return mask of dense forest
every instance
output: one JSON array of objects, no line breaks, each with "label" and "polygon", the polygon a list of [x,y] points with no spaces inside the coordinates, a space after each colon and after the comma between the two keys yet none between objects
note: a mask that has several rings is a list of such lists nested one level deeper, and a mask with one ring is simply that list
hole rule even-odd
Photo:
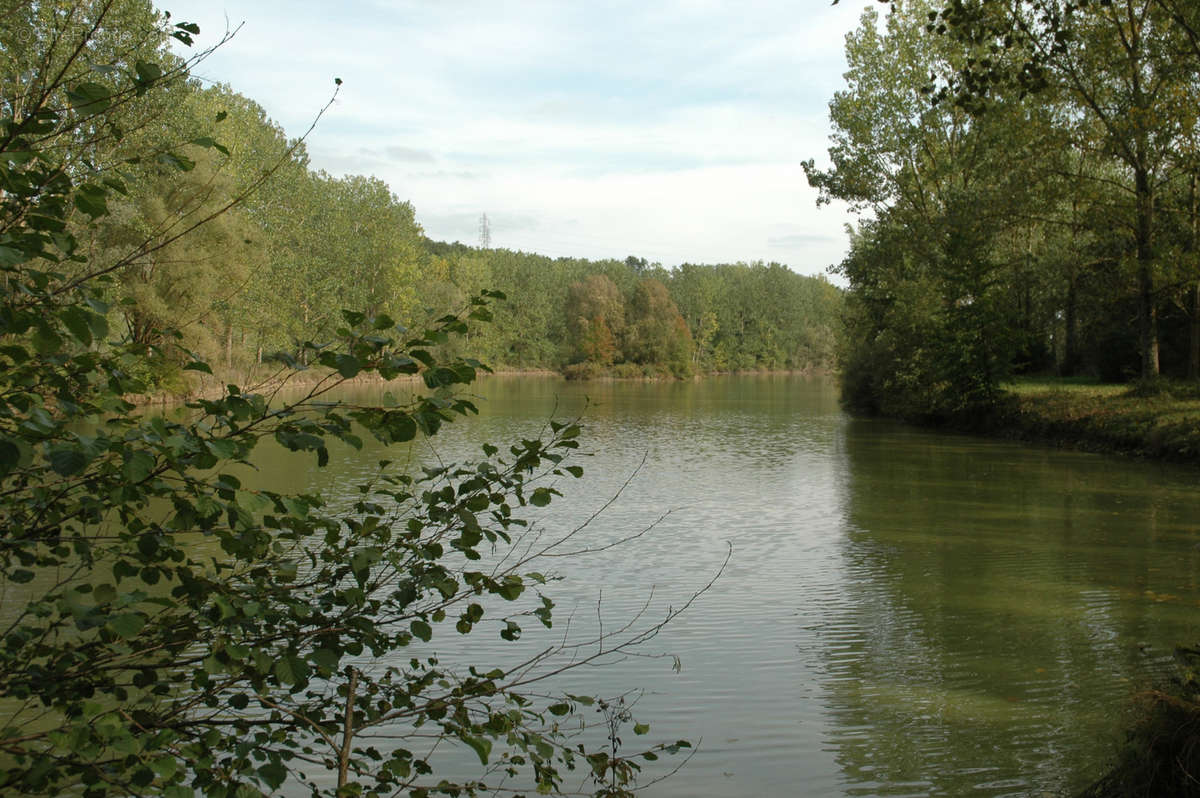
[{"label": "dense forest", "polygon": [[806,164],[809,181],[825,200],[843,199],[863,213],[840,271],[849,284],[846,343],[842,355],[844,399],[856,408],[927,421],[981,417],[1001,399],[1005,381],[1019,374],[1088,375],[1106,380],[1155,382],[1160,376],[1196,379],[1200,371],[1200,193],[1200,138],[1196,99],[1200,94],[1200,6],[1180,0],[1114,0],[1100,3],[1002,0],[946,4],[897,0],[884,18],[871,8],[847,40],[847,85],[829,103],[833,128],[829,168]]},{"label": "dense forest", "polygon": [[831,368],[843,292],[822,277],[802,276],[777,263],[702,265],[685,264],[670,270],[633,256],[620,260],[593,261],[425,242],[427,257],[418,268],[420,278],[414,290],[417,301],[450,308],[481,288],[499,289],[515,301],[498,304],[491,322],[462,344],[478,357],[504,368],[564,368],[569,376],[668,374],[676,376],[723,371]]},{"label": "dense forest", "polygon": [[[823,277],[803,277],[778,264],[684,265],[670,271],[632,256],[622,261],[588,261],[429,241],[416,221],[414,207],[375,176],[334,176],[311,166],[303,141],[290,137],[252,100],[223,85],[206,86],[188,76],[157,35],[103,41],[89,55],[103,78],[107,56],[157,66],[141,78],[159,80],[153,99],[109,110],[106,129],[77,154],[78,167],[121,160],[122,153],[157,152],[101,176],[114,191],[102,216],[83,204],[71,223],[95,261],[115,264],[130,244],[148,239],[141,255],[113,270],[110,291],[116,321],[131,339],[159,353],[151,375],[162,388],[181,388],[179,367],[196,353],[230,374],[247,375],[267,354],[282,351],[304,360],[303,342],[330,339],[345,308],[390,316],[413,328],[462,306],[482,288],[506,293],[513,301],[496,306],[493,323],[479,327],[460,345],[497,368],[564,368],[578,376],[604,373],[685,375],[711,371],[831,367],[841,292]],[[36,16],[51,13],[41,4],[30,4],[0,19],[4,43],[2,96],[20,97],[20,78],[36,68],[44,46]],[[108,18],[127,31],[153,30],[155,12],[147,2],[118,3]]]}]

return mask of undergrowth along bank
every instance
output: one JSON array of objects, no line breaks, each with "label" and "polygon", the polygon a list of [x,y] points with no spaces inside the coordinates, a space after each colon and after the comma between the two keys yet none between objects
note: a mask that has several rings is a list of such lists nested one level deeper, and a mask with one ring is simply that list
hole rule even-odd
[{"label": "undergrowth along bank", "polygon": [[1080,382],[1076,380],[1027,380],[1010,385],[1006,402],[999,406],[992,417],[981,420],[980,430],[1001,437],[1041,442],[1089,451],[1119,454],[1182,463],[1200,464],[1200,386],[1181,383],[1160,383],[1149,387]]}]

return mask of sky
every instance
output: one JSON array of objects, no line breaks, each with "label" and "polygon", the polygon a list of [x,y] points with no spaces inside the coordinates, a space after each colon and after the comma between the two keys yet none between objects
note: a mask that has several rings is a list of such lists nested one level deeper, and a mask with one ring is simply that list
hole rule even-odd
[{"label": "sky", "polygon": [[842,84],[844,35],[855,27],[865,4],[824,0],[594,0],[590,2],[436,0],[157,0],[160,8],[202,27],[197,47],[216,42],[228,28],[239,32],[192,72],[204,80],[223,82],[259,103],[290,136],[302,135],[342,81],[336,98],[307,141],[312,166],[335,175],[368,174],[384,179],[399,198],[411,202],[428,237],[478,245],[480,215],[487,214],[492,246],[559,256],[621,259],[631,254],[660,264],[778,261],[804,274],[820,273],[843,258],[847,243],[844,226],[853,219],[840,204],[819,208],[800,165],[805,159],[827,162],[829,100]]}]

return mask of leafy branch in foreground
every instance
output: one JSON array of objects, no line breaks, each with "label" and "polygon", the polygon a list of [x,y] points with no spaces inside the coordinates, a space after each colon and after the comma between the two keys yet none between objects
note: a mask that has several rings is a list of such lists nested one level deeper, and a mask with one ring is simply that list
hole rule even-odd
[{"label": "leafy branch in foreground", "polygon": [[[655,621],[641,612],[618,628],[579,641],[564,636],[509,663],[443,662],[430,646],[435,635],[494,634],[519,650],[527,618],[551,628],[554,607],[536,563],[573,549],[581,556],[606,546],[569,545],[589,524],[549,537],[531,531],[523,514],[560,496],[555,480],[583,476],[568,457],[578,446],[579,424],[550,422],[543,435],[501,449],[487,443],[478,462],[408,471],[386,458],[345,498],[258,489],[251,479],[260,449],[276,445],[327,464],[333,441],[363,450],[368,435],[384,445],[404,444],[476,409],[453,390],[472,382],[483,365],[438,354],[473,321],[486,321],[496,292],[482,292],[466,308],[413,335],[386,316],[344,311],[332,343],[302,343],[302,357],[279,355],[284,382],[313,362],[323,374],[297,394],[227,385],[218,397],[192,401],[187,418],[141,415],[125,396],[141,391],[147,348],[110,323],[109,268],[93,264],[75,236],[109,214],[109,196],[126,188],[74,164],[79,130],[103,131],[118,103],[54,104],[67,91],[83,92],[62,67],[39,84],[36,115],[6,108],[0,122],[0,269],[7,289],[0,299],[0,780],[0,792],[25,794],[249,796],[305,783],[314,795],[562,793],[568,772],[593,773],[602,795],[628,795],[638,773],[635,763],[688,747],[682,740],[619,757],[611,739],[592,745],[581,713],[596,699],[561,691],[556,679],[572,669],[634,654],[703,591]],[[419,378],[425,388],[407,403],[367,406],[336,401],[331,391],[361,375]],[[56,44],[84,54],[118,2],[73,5],[88,24],[64,25]],[[477,755],[482,776],[456,780],[438,772],[433,753],[451,744]],[[153,97],[154,79],[128,102]],[[186,368],[208,373],[205,362],[192,358]],[[138,75],[162,75],[139,61]]]}]

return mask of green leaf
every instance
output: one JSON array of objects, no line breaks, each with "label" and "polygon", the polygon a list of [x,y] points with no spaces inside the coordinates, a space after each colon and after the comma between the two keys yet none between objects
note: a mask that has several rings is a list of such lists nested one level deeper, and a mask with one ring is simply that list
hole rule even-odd
[{"label": "green leaf", "polygon": [[64,325],[74,338],[86,347],[92,343],[92,335],[91,314],[76,305],[69,305],[61,310],[58,314]]},{"label": "green leaf", "polygon": [[432,635],[432,628],[427,622],[418,619],[410,622],[410,630],[414,636],[425,642],[430,642]]},{"label": "green leaf", "polygon": [[47,458],[53,471],[62,476],[71,476],[80,472],[87,466],[88,459],[80,448],[68,446],[58,446],[50,449],[47,454]]},{"label": "green leaf", "polygon": [[10,267],[15,266],[28,260],[30,256],[21,250],[6,246],[0,246],[0,267]]},{"label": "green leaf", "polygon": [[304,661],[293,655],[287,655],[277,660],[273,669],[275,676],[283,685],[294,685],[307,681],[309,669]]},{"label": "green leaf", "polygon": [[77,85],[67,92],[67,99],[76,110],[87,114],[96,114],[104,111],[110,106],[111,93],[105,86],[92,82],[84,82]]},{"label": "green leaf", "polygon": [[401,412],[389,413],[385,430],[387,442],[394,443],[404,443],[414,439],[418,429],[415,421],[409,414]]},{"label": "green leaf", "polygon": [[257,769],[257,773],[272,790],[277,790],[283,785],[287,778],[288,772],[287,768],[279,761],[273,761],[263,765]]},{"label": "green leaf", "polygon": [[123,473],[127,481],[131,483],[139,483],[148,477],[153,471],[156,465],[154,457],[145,451],[136,451],[131,454],[123,465]]},{"label": "green leaf", "polygon": [[228,156],[230,153],[227,147],[224,146],[212,138],[206,136],[193,139],[191,143],[202,147],[215,149],[223,154]]},{"label": "green leaf", "polygon": [[92,184],[83,184],[77,189],[74,198],[74,204],[81,211],[94,219],[108,214],[109,212],[106,202],[107,192],[103,187]]},{"label": "green leaf", "polygon": [[335,359],[337,370],[342,377],[349,379],[355,377],[361,370],[362,365],[359,360],[351,355],[345,354],[338,354]]},{"label": "green leaf", "polygon": [[161,78],[163,73],[161,67],[154,63],[139,61],[135,65],[135,71],[139,82],[146,83],[150,83]]},{"label": "green leaf", "polygon": [[32,339],[35,349],[39,355],[51,355],[60,351],[63,345],[62,338],[47,324],[43,321],[38,323],[34,328]]},{"label": "green leaf", "polygon": [[237,455],[238,447],[235,441],[227,439],[212,439],[205,442],[206,446],[212,454],[220,459],[229,459],[233,458]]},{"label": "green leaf", "polygon": [[313,661],[319,666],[331,671],[336,671],[338,667],[340,660],[339,656],[332,650],[325,648],[318,648],[313,652],[312,657]]},{"label": "green leaf", "polygon": [[8,440],[4,440],[0,439],[0,475],[7,474],[19,465],[21,458],[21,450],[19,446]]},{"label": "green leaf", "polygon": [[482,765],[487,765],[490,752],[492,748],[492,742],[486,738],[463,736],[463,741],[476,752]]},{"label": "green leaf", "polygon": [[510,641],[515,641],[520,638],[522,631],[519,625],[511,620],[506,621],[506,627],[500,631],[500,637],[505,640]]},{"label": "green leaf", "polygon": [[174,757],[166,756],[155,760],[150,764],[151,770],[159,777],[165,779],[170,779],[178,770],[178,762]]},{"label": "green leaf", "polygon": [[125,639],[130,639],[136,636],[145,625],[146,621],[145,617],[138,613],[127,613],[110,618],[108,624],[119,636]]}]

